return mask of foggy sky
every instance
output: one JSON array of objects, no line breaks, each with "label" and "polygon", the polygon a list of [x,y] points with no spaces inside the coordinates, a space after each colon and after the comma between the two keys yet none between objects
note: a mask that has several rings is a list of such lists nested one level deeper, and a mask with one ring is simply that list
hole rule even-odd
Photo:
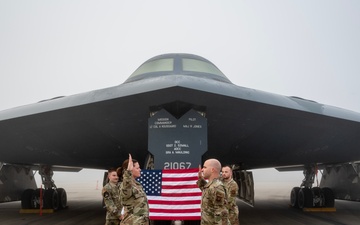
[{"label": "foggy sky", "polygon": [[360,1],[311,0],[297,1],[288,0],[220,1],[216,0],[148,1],[106,1],[84,0],[75,1],[65,0],[60,1],[36,0],[1,0],[0,8],[0,110],[33,103],[59,96],[65,96],[118,85],[124,82],[128,77],[141,63],[154,56],[166,53],[189,53],[199,55],[211,61],[236,85],[288,96],[296,96],[335,106],[360,112],[360,90],[357,86],[360,82]]}]

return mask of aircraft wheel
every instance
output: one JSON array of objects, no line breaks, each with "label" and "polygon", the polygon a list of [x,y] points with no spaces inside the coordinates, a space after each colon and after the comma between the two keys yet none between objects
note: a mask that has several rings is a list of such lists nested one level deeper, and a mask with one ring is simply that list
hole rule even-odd
[{"label": "aircraft wheel", "polygon": [[322,188],[323,193],[324,195],[325,203],[325,207],[334,207],[335,205],[335,197],[333,192],[330,188],[324,187],[326,188]]},{"label": "aircraft wheel", "polygon": [[300,209],[313,207],[313,196],[311,190],[312,189],[306,188],[302,188],[299,190],[298,197],[298,205]]},{"label": "aircraft wheel", "polygon": [[324,197],[322,189],[318,187],[313,187],[312,189],[313,199],[313,203],[315,207],[322,207],[324,204]]},{"label": "aircraft wheel", "polygon": [[57,210],[59,207],[59,201],[58,192],[54,189],[47,189],[49,190],[45,190],[44,199],[44,208],[47,208]]},{"label": "aircraft wheel", "polygon": [[61,188],[59,188],[57,189],[59,200],[59,209],[63,209],[66,208],[67,204],[67,195],[65,189]]},{"label": "aircraft wheel", "polygon": [[297,208],[298,208],[298,195],[300,188],[301,187],[295,187],[291,190],[290,199],[290,203],[292,207]]},{"label": "aircraft wheel", "polygon": [[[31,206],[33,207],[30,207],[34,209],[38,209],[40,208],[40,204],[42,204],[43,206],[44,189],[37,189],[33,191],[31,198]],[[40,193],[42,193],[42,197],[40,199]]]},{"label": "aircraft wheel", "polygon": [[22,209],[31,209],[32,207],[31,200],[34,190],[32,189],[25,189],[27,190],[23,191],[21,198],[21,205]]}]

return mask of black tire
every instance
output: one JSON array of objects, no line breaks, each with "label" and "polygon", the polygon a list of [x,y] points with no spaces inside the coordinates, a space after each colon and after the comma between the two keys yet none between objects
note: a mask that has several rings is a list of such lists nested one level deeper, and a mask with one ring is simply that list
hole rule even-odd
[{"label": "black tire", "polygon": [[67,207],[67,195],[65,189],[61,188],[59,188],[57,189],[59,201],[59,209],[63,209]]},{"label": "black tire", "polygon": [[54,189],[47,189],[49,190],[45,190],[44,199],[44,208],[52,209],[57,210],[59,207],[59,203],[58,192]]},{"label": "black tire", "polygon": [[313,198],[312,194],[311,189],[307,188],[302,188],[299,190],[298,197],[298,205],[300,209],[307,208],[312,208],[313,206]]},{"label": "black tire", "polygon": [[301,187],[295,187],[291,190],[290,197],[290,203],[292,207],[296,208],[300,207],[298,205],[298,195],[300,188]]},{"label": "black tire", "polygon": [[32,203],[31,205],[31,200],[33,193],[36,190],[30,189],[25,189],[27,190],[23,191],[21,198],[21,208],[24,209],[31,209]]},{"label": "black tire", "polygon": [[335,205],[335,196],[332,190],[332,189],[325,187],[323,188],[322,189],[324,196],[325,202],[324,206],[327,207],[334,207]]},{"label": "black tire", "polygon": [[313,187],[312,190],[313,197],[313,201],[314,207],[322,207],[324,203],[324,197],[322,189],[318,187]]},{"label": "black tire", "polygon": [[[44,189],[36,189],[35,191],[34,189],[31,199],[31,204],[33,209],[40,209],[40,205],[41,203],[43,207],[44,206],[43,203],[44,203],[43,199],[44,195]],[[41,199],[40,197],[40,192],[42,195]]]}]

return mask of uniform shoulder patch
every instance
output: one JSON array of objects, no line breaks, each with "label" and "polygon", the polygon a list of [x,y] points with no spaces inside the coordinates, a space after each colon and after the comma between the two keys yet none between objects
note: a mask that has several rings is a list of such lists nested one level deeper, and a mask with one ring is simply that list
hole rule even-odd
[{"label": "uniform shoulder patch", "polygon": [[103,192],[103,196],[105,199],[109,198],[110,194],[108,191],[104,191],[106,192]]}]

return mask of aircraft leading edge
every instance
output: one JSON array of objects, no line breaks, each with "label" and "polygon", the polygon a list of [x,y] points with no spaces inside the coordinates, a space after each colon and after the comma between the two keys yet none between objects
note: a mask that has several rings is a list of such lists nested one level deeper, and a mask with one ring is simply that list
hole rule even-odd
[{"label": "aircraft leading edge", "polygon": [[[0,112],[0,159],[3,167],[41,170],[45,178],[51,179],[51,172],[59,169],[76,170],[84,168],[106,169],[111,166],[118,166],[130,153],[146,168],[157,167],[164,168],[168,165],[185,165],[189,167],[197,167],[194,163],[210,158],[218,158],[222,163],[233,165],[238,183],[244,186],[244,177],[252,182],[252,175],[246,171],[251,169],[277,167],[284,169],[303,169],[308,175],[302,185],[293,189],[290,203],[295,207],[333,206],[334,198],[345,198],[341,186],[346,185],[352,190],[360,190],[357,184],[350,186],[347,172],[335,179],[332,170],[336,166],[346,170],[350,164],[357,168],[356,161],[360,161],[360,113],[325,105],[296,97],[283,96],[238,86],[234,84],[211,62],[199,56],[188,54],[164,54],[150,59],[143,64],[121,85],[80,94],[58,98]],[[201,126],[201,130],[190,138],[185,130],[168,137],[165,131],[163,146],[158,146],[170,152],[176,147],[187,147],[186,154],[178,160],[175,156],[162,161],[161,154],[152,154],[149,149],[150,128],[167,121],[180,127]],[[322,183],[327,187],[313,187],[313,176],[317,167],[328,171],[326,180]],[[54,199],[64,195],[62,190],[58,191],[54,184],[47,187],[49,194]],[[195,148],[190,148],[199,140],[206,140],[207,144],[199,146],[206,148],[204,154],[197,154]],[[355,191],[347,200],[360,199],[360,193]],[[21,196],[21,192],[29,188],[20,186],[17,196]],[[0,192],[6,194],[11,191],[4,187]],[[358,175],[357,169],[350,174]],[[1,173],[10,173],[2,168]],[[337,181],[343,179],[347,180],[342,183]],[[34,196],[34,191],[27,196]],[[157,143],[151,142],[151,147]],[[25,201],[31,202],[31,197]]]}]

